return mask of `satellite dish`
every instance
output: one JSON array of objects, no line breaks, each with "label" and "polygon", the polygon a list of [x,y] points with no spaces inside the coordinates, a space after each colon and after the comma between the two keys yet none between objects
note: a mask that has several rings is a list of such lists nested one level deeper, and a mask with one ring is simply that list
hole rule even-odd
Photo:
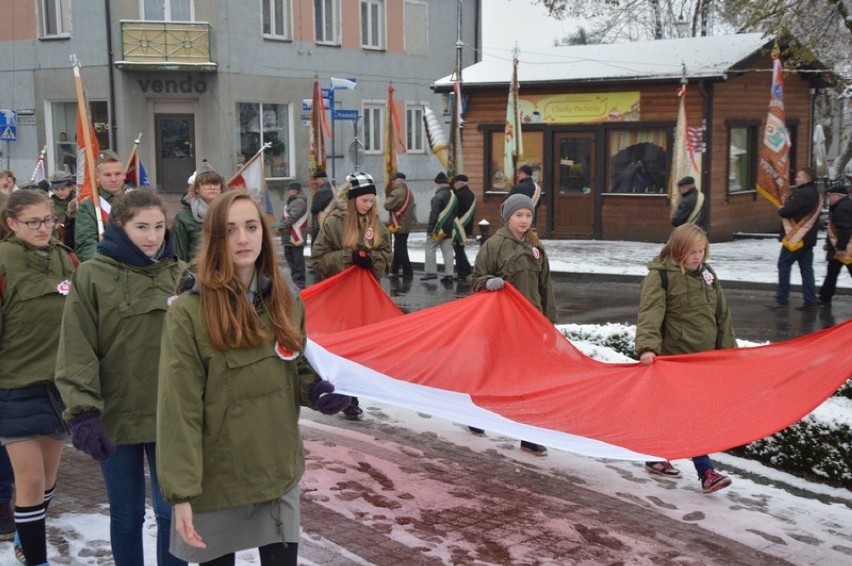
[{"label": "satellite dish", "polygon": [[364,161],[365,155],[365,151],[363,143],[360,140],[356,139],[350,144],[348,151],[348,155],[350,159],[353,162],[356,172],[359,168],[360,164]]}]

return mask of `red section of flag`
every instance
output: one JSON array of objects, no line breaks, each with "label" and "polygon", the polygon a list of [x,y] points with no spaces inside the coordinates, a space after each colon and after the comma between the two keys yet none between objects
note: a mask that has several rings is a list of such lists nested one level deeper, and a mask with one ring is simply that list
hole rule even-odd
[{"label": "red section of flag", "polygon": [[[94,128],[90,120],[88,120],[88,113],[83,111],[78,105],[77,122],[76,126],[77,150],[77,168],[76,177],[78,189],[78,202],[87,197],[91,198],[96,183],[88,171],[94,171],[94,163],[100,151]],[[86,146],[84,131],[84,120],[89,130],[90,147]]]},{"label": "red section of flag", "polygon": [[[322,348],[316,355],[340,357],[353,363],[338,367],[340,375],[322,375],[325,379],[341,380],[358,370],[367,384],[364,394],[383,402],[403,398],[393,388],[405,389],[415,383],[444,393],[442,398],[469,399],[477,406],[516,424],[514,429],[503,429],[535,442],[535,431],[556,431],[569,440],[559,445],[582,454],[601,455],[569,439],[588,439],[622,449],[611,452],[624,458],[624,450],[674,459],[726,450],[771,435],[804,417],[831,395],[852,374],[852,349],[845,347],[852,338],[852,321],[790,341],[761,347],[726,350],[687,355],[658,357],[653,365],[601,363],[585,356],[558,332],[550,322],[510,285],[500,292],[484,292],[402,317],[366,269],[352,269],[303,292],[309,338]],[[422,402],[422,410],[465,422],[464,405],[431,407]],[[380,388],[369,388],[369,379],[379,379],[374,372],[389,377]],[[672,423],[696,423],[696,414],[706,426],[672,426]],[[470,329],[512,329],[486,335]]]}]

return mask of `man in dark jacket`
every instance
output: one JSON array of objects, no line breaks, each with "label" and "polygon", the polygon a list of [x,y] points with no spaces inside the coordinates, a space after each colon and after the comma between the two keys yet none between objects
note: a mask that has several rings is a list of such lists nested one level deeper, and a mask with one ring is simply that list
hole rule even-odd
[{"label": "man in dark jacket", "polygon": [[848,187],[844,185],[834,185],[826,191],[829,204],[829,221],[827,241],[824,248],[827,252],[827,270],[825,279],[819,291],[819,303],[829,307],[836,290],[837,278],[844,265],[852,276],[852,231],[852,200],[848,195]]},{"label": "man in dark jacket", "polygon": [[450,188],[448,178],[444,172],[440,172],[434,179],[435,187],[435,195],[431,198],[429,220],[427,226],[427,237],[425,255],[425,274],[420,280],[432,280],[438,278],[438,270],[436,260],[437,247],[441,249],[444,263],[444,274],[441,282],[452,282],[453,274],[452,236],[457,206],[457,198]]},{"label": "man in dark jacket", "polygon": [[465,252],[465,246],[468,235],[472,233],[475,210],[475,196],[468,184],[468,177],[462,173],[453,177],[452,188],[457,198],[458,202],[452,242],[456,268],[456,280],[464,281],[472,274],[472,268]]},{"label": "man in dark jacket", "polygon": [[819,213],[822,205],[822,199],[814,182],[815,172],[809,168],[802,168],[796,174],[795,179],[796,185],[792,189],[787,202],[777,211],[783,222],[784,233],[780,255],[777,263],[779,280],[776,292],[776,303],[766,307],[773,309],[786,308],[789,302],[790,282],[790,272],[793,264],[798,262],[802,281],[803,303],[797,310],[809,311],[818,309],[813,268],[813,251],[817,238]]},{"label": "man in dark jacket", "polygon": [[304,248],[306,242],[308,218],[307,198],[303,193],[300,182],[293,181],[289,184],[287,192],[287,199],[279,226],[279,230],[285,253],[285,258],[290,269],[293,282],[301,288],[305,288],[306,276]]},{"label": "man in dark jacket", "polygon": [[672,226],[677,227],[689,223],[696,224],[706,232],[708,229],[706,222],[705,200],[703,194],[696,189],[694,177],[688,176],[678,180],[677,185],[680,196],[677,207],[671,218]]},{"label": "man in dark jacket", "polygon": [[311,206],[312,223],[311,236],[311,243],[315,242],[321,225],[324,220],[334,209],[334,189],[328,181],[327,174],[323,171],[317,171],[311,178],[312,199]]},{"label": "man in dark jacket", "polygon": [[541,192],[540,188],[536,183],[533,177],[533,168],[529,165],[522,165],[519,169],[517,175],[518,182],[512,188],[508,193],[506,198],[515,194],[523,194],[532,199],[535,207],[533,221],[533,228],[535,228],[538,210],[540,205],[540,200]]}]

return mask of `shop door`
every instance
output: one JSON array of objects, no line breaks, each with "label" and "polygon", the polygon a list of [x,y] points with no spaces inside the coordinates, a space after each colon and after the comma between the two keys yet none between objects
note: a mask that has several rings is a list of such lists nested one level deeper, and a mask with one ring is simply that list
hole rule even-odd
[{"label": "shop door", "polygon": [[596,186],[594,182],[595,132],[590,132],[554,133],[554,165],[553,176],[554,197],[553,236],[559,238],[577,238],[590,239],[594,237],[595,203]]},{"label": "shop door", "polygon": [[158,183],[159,192],[183,194],[187,188],[187,180],[195,170],[194,114],[155,114],[156,156],[156,163]]}]

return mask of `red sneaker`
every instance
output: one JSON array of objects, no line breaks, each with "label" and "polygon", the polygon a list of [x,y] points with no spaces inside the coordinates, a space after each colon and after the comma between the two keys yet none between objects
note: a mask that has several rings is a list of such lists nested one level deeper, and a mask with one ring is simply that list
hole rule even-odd
[{"label": "red sneaker", "polygon": [[732,483],[732,480],[726,476],[720,474],[711,468],[706,472],[701,480],[702,488],[703,493],[708,494],[718,491],[728,486]]},{"label": "red sneaker", "polygon": [[660,461],[656,462],[645,462],[645,468],[649,473],[671,478],[680,478],[682,473],[668,461]]}]

